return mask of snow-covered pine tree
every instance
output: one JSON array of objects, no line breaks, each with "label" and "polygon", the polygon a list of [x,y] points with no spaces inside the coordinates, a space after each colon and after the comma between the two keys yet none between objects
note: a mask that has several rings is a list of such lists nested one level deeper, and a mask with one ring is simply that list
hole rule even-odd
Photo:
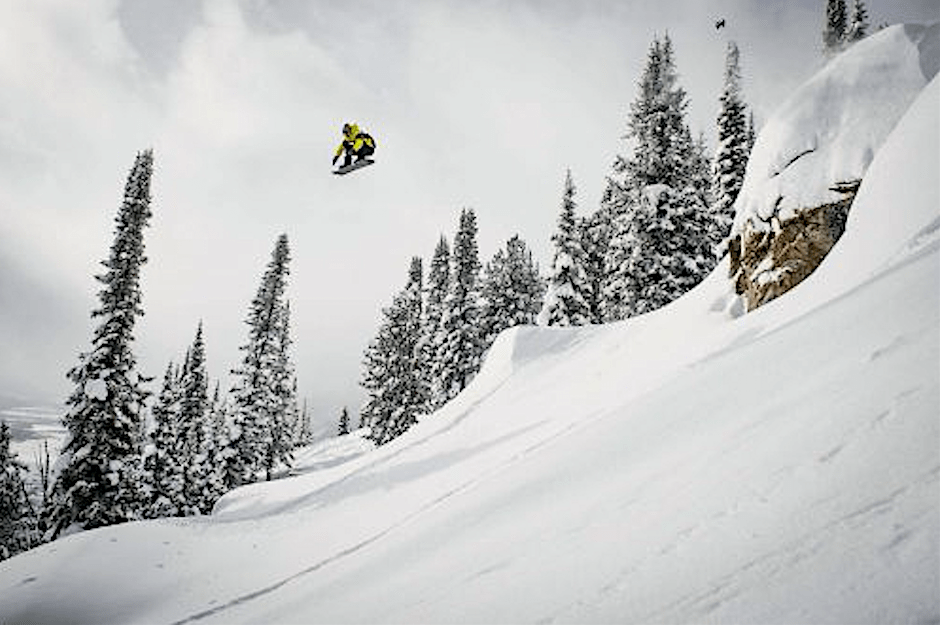
[{"label": "snow-covered pine tree", "polygon": [[151,435],[151,446],[144,459],[144,469],[147,497],[147,503],[144,514],[147,518],[159,518],[183,515],[186,505],[186,501],[184,492],[186,465],[182,455],[179,424],[181,392],[178,377],[174,369],[173,363],[169,363],[165,374],[162,389],[152,409],[154,429]]},{"label": "snow-covered pine tree", "polygon": [[846,35],[847,42],[855,42],[860,40],[867,36],[869,26],[868,13],[863,0],[854,0],[852,14]]},{"label": "snow-covered pine tree", "polygon": [[491,346],[497,335],[505,329],[519,325],[533,325],[541,308],[544,288],[531,252],[519,235],[514,235],[507,243],[505,249],[499,249],[485,267],[482,285],[482,297],[481,326],[483,330],[484,344],[487,349]]},{"label": "snow-covered pine tree", "polygon": [[[695,164],[697,150],[684,119],[687,102],[685,92],[678,84],[671,40],[667,34],[662,40],[656,39],[652,42],[644,71],[638,86],[637,98],[631,105],[626,138],[635,141],[631,158],[618,157],[603,197],[603,207],[610,212],[610,231],[604,264],[603,311],[605,321],[615,321],[639,314],[638,303],[641,293],[656,276],[636,273],[637,269],[650,264],[641,256],[652,252],[644,247],[652,237],[637,237],[643,232],[634,221],[648,221],[639,213],[647,210],[649,205],[647,188],[665,185],[671,189],[670,202],[681,200],[703,209],[705,189],[700,174],[690,176],[701,169],[701,163]],[[687,211],[681,210],[674,215],[685,215]]]},{"label": "snow-covered pine tree", "polygon": [[342,409],[339,419],[338,428],[338,436],[346,435],[350,433],[350,419],[348,409],[345,405]]},{"label": "snow-covered pine tree", "polygon": [[235,380],[232,392],[230,443],[230,452],[226,454],[225,484],[228,489],[258,480],[260,472],[269,466],[273,441],[272,429],[284,416],[284,405],[280,390],[281,374],[278,370],[280,360],[286,309],[285,298],[290,257],[287,235],[280,235],[256,295],[251,304],[247,321],[249,328],[248,342],[240,348],[244,354],[241,364],[232,371]]},{"label": "snow-covered pine tree", "polygon": [[444,374],[442,362],[437,359],[438,341],[443,338],[443,322],[445,301],[450,288],[451,279],[450,266],[450,248],[447,238],[441,235],[433,255],[429,271],[425,312],[422,334],[423,363],[426,369],[425,378],[429,381],[431,397],[431,408],[437,408],[447,401],[443,390],[443,380]]},{"label": "snow-covered pine tree", "polygon": [[311,419],[309,412],[307,400],[305,398],[303,403],[295,430],[294,441],[294,449],[310,445],[313,441],[313,435]]},{"label": "snow-covered pine tree", "polygon": [[757,132],[753,110],[749,111],[747,131],[746,135],[747,137],[746,146],[749,159],[755,145]]},{"label": "snow-covered pine tree", "polygon": [[589,312],[588,323],[599,324],[604,322],[603,305],[603,288],[605,280],[605,259],[609,243],[610,231],[610,210],[603,202],[601,207],[578,222],[579,238],[584,256],[583,263],[588,290],[585,296],[587,307]]},{"label": "snow-covered pine tree", "polygon": [[216,501],[227,491],[226,480],[227,459],[233,452],[230,443],[229,425],[230,419],[230,408],[227,400],[221,397],[218,381],[210,405],[208,420],[208,439],[206,449],[206,455],[208,471],[206,478],[206,490],[203,497],[201,511],[206,514],[210,513]]},{"label": "snow-covered pine tree", "polygon": [[297,382],[294,368],[290,356],[292,341],[290,337],[290,302],[284,301],[278,331],[278,341],[276,347],[276,359],[271,375],[275,402],[269,418],[270,443],[267,452],[265,465],[266,479],[270,480],[275,469],[280,465],[290,466],[293,460],[293,441],[292,432],[297,420],[298,410],[296,398],[297,394]]},{"label": "snow-covered pine tree", "polygon": [[305,401],[302,408],[298,402],[299,394],[299,383],[295,374],[292,378],[292,395],[294,400],[290,405],[286,421],[288,429],[288,443],[293,450],[297,447],[298,436],[304,427],[302,422],[303,416],[302,412],[306,409]]},{"label": "snow-covered pine tree", "polygon": [[[634,304],[635,294],[638,289],[637,277],[633,272],[636,256],[640,253],[632,225],[639,201],[631,199],[616,210],[611,212],[610,233],[605,255],[601,307],[602,318],[606,322],[613,322],[629,318],[634,315]],[[638,191],[632,189],[624,193],[639,196]]]},{"label": "snow-covered pine tree", "polygon": [[715,265],[709,233],[711,222],[707,209],[692,188],[677,192],[667,185],[652,185],[647,188],[633,216],[629,233],[635,243],[636,253],[631,256],[626,268],[635,278],[631,300],[631,316],[643,314],[657,309],[673,301],[699,283]]},{"label": "snow-covered pine tree", "polygon": [[585,255],[582,247],[581,234],[577,226],[575,195],[576,188],[569,168],[566,175],[557,230],[552,238],[554,245],[554,256],[543,305],[538,315],[538,324],[545,326],[577,326],[591,323],[591,313],[588,302],[591,296],[591,286],[585,270]]},{"label": "snow-covered pine tree", "polygon": [[208,514],[218,497],[222,494],[221,475],[219,468],[219,441],[215,427],[214,401],[209,397],[209,378],[207,370],[203,325],[200,321],[193,343],[189,348],[180,379],[180,401],[178,426],[180,458],[185,468],[184,481],[184,491],[185,507],[181,510],[184,515]]},{"label": "snow-covered pine tree", "polygon": [[457,233],[454,240],[452,259],[452,280],[444,305],[444,313],[435,356],[440,368],[439,392],[442,403],[450,400],[466,387],[479,370],[481,357],[484,350],[479,322],[480,318],[480,262],[478,257],[477,224],[475,212],[470,208],[462,210]]},{"label": "snow-covered pine tree", "polygon": [[704,133],[700,132],[696,139],[687,139],[689,147],[685,177],[686,181],[686,186],[696,193],[700,201],[706,206],[712,206],[714,198],[712,191],[712,167],[713,159],[710,155]]},{"label": "snow-covered pine tree", "polygon": [[401,435],[417,422],[417,417],[429,411],[429,391],[422,362],[421,338],[422,300],[422,277],[421,258],[415,257],[410,265],[408,282],[403,290],[394,297],[391,306],[382,310],[384,319],[376,336],[367,348],[364,359],[364,370],[361,384],[368,395],[362,409],[363,420],[370,428],[369,437],[378,445],[384,444]]},{"label": "snow-covered pine tree", "polygon": [[426,324],[428,331],[434,333],[439,329],[444,312],[444,302],[450,287],[450,248],[447,238],[442,235],[439,240],[434,252],[429,270],[427,295],[426,318]]},{"label": "snow-covered pine tree", "polygon": [[28,471],[26,465],[19,460],[11,448],[11,435],[7,422],[3,420],[0,424],[0,561],[36,546],[39,542],[36,515],[30,503],[25,486],[23,475]]},{"label": "snow-covered pine tree", "polygon": [[39,480],[38,488],[40,504],[38,508],[39,511],[43,510],[48,504],[51,484],[51,464],[48,440],[44,440],[41,447],[34,451],[34,465],[37,471]]},{"label": "snow-covered pine tree", "polygon": [[831,54],[840,51],[843,47],[846,37],[848,29],[848,23],[846,5],[845,0],[827,0],[826,5],[826,20],[823,35],[824,52]]},{"label": "snow-covered pine tree", "polygon": [[665,184],[675,189],[683,189],[686,185],[686,158],[690,151],[691,136],[685,122],[685,114],[688,104],[686,92],[679,85],[671,38],[666,34],[662,40],[654,39],[649,52],[646,66],[641,80],[637,99],[631,104],[627,137],[634,139],[635,145],[632,157],[623,163],[629,180],[635,189],[643,189],[649,185]]},{"label": "snow-covered pine tree", "polygon": [[141,489],[143,412],[148,393],[144,387],[147,379],[138,374],[136,358],[132,350],[135,320],[144,313],[141,306],[140,269],[146,261],[143,232],[151,215],[150,184],[153,166],[153,152],[146,150],[138,154],[125,186],[124,199],[116,218],[115,237],[108,260],[102,263],[107,272],[95,278],[104,286],[99,292],[100,307],[92,312],[92,318],[101,320],[94,333],[91,351],[81,355],[79,363],[67,375],[76,387],[67,401],[68,411],[63,420],[67,435],[57,466],[52,496],[46,514],[49,537],[54,539],[62,533],[103,526],[140,518],[143,505]]},{"label": "snow-covered pine tree", "polygon": [[193,343],[187,352],[180,380],[180,398],[178,424],[180,459],[184,468],[184,493],[185,507],[181,512],[185,515],[197,514],[204,506],[203,501],[209,469],[207,454],[209,445],[215,443],[211,439],[209,418],[210,402],[208,392],[208,375],[206,369],[206,358],[202,324],[200,321]]},{"label": "snow-covered pine tree", "polygon": [[741,85],[740,54],[738,46],[733,41],[728,43],[725,67],[723,92],[720,98],[720,108],[717,120],[717,134],[718,142],[713,169],[713,208],[714,230],[712,236],[712,241],[716,248],[728,236],[734,217],[734,203],[742,186],[749,154],[747,120],[745,116],[745,106],[741,94]]}]

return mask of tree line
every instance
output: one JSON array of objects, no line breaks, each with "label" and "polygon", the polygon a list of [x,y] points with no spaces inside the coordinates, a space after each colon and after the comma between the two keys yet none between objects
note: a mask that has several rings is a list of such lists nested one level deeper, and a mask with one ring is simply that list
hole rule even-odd
[{"label": "tree line", "polygon": [[[652,41],[627,119],[625,140],[632,142],[632,152],[615,159],[598,209],[584,217],[577,215],[576,186],[570,168],[565,175],[549,274],[543,278],[521,238],[516,236],[494,257],[481,277],[477,258],[475,213],[467,208],[462,212],[452,254],[443,235],[432,258],[427,287],[423,285],[422,258],[413,258],[406,285],[384,312],[383,324],[364,354],[362,386],[367,394],[360,421],[376,444],[387,443],[461,391],[480,368],[481,358],[500,331],[515,325],[576,326],[620,321],[661,308],[700,283],[726,252],[737,198],[757,135],[755,116],[743,99],[740,50],[734,40],[727,43],[722,90],[716,122],[717,147],[710,155],[702,133],[694,136],[685,119],[689,98],[679,82],[672,39],[667,34]],[[851,17],[844,0],[827,0],[823,47],[826,54],[834,54],[866,36],[869,26],[864,0],[854,0]]]},{"label": "tree line", "polygon": [[478,261],[476,216],[472,209],[463,209],[452,249],[442,235],[431,261],[427,286],[423,285],[422,258],[412,259],[406,284],[383,312],[383,321],[364,358],[362,386],[368,395],[359,421],[375,444],[384,444],[406,431],[423,415],[431,413],[464,389],[479,369],[483,355],[500,331],[516,325],[573,326],[619,321],[660,308],[695,286],[715,267],[731,227],[734,200],[741,187],[748,157],[755,140],[754,118],[742,100],[740,53],[734,42],[728,44],[724,87],[718,119],[718,149],[710,157],[701,134],[695,139],[685,120],[688,97],[679,84],[672,41],[667,35],[653,40],[635,100],[631,105],[625,138],[633,143],[632,154],[616,158],[599,209],[584,217],[577,215],[576,186],[570,169],[564,177],[551,268],[544,278],[522,238],[514,236],[483,269]]},{"label": "tree line", "polygon": [[241,348],[242,360],[232,371],[234,384],[223,398],[217,382],[210,396],[203,323],[199,322],[194,339],[180,364],[169,363],[159,393],[154,399],[148,387],[153,380],[139,373],[133,346],[136,319],[143,314],[139,272],[147,261],[143,236],[151,215],[152,149],[138,153],[124,189],[124,198],[116,216],[113,244],[99,276],[98,307],[90,314],[97,322],[90,348],[67,374],[73,385],[63,422],[67,433],[57,463],[50,468],[46,454],[40,506],[33,505],[23,479],[25,467],[10,451],[10,435],[5,423],[0,430],[0,556],[5,557],[39,544],[74,532],[133,520],[209,513],[218,498],[232,488],[271,477],[291,464],[292,449],[311,440],[309,417],[298,409],[296,376],[291,358],[290,305],[286,293],[290,254],[287,235],[280,235],[247,316],[248,336]]}]

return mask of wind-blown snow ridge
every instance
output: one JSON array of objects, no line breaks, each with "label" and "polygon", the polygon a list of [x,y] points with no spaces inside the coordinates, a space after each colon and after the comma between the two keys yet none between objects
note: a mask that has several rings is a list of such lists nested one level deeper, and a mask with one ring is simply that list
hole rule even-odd
[{"label": "wind-blown snow ridge", "polygon": [[736,213],[733,235],[740,235],[745,227],[759,231],[768,231],[773,217],[781,221],[793,218],[799,210],[842,200],[840,194],[830,188],[834,184],[862,179],[876,152],[917,95],[934,77],[940,64],[940,22],[932,25],[898,25],[887,28],[859,42],[836,57],[781,105],[767,121],[757,138],[743,186],[735,205]]},{"label": "wind-blown snow ridge", "polygon": [[459,397],[388,445],[372,450],[359,433],[304,451],[298,477],[237,490],[220,501],[214,517],[129,524],[77,534],[0,564],[0,622],[84,623],[593,622],[940,622],[940,450],[940,196],[935,174],[940,168],[940,81],[934,80],[913,99],[871,160],[842,238],[815,273],[788,294],[743,317],[727,277],[727,260],[700,286],[665,309],[615,325],[570,329],[518,328],[500,336],[478,378]]}]

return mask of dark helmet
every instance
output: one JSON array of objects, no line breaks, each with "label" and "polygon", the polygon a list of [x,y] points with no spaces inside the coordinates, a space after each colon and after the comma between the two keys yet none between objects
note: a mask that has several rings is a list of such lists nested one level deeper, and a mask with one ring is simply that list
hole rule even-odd
[{"label": "dark helmet", "polygon": [[343,134],[347,134],[351,131],[351,127],[349,123],[345,123],[342,128],[342,130]]}]

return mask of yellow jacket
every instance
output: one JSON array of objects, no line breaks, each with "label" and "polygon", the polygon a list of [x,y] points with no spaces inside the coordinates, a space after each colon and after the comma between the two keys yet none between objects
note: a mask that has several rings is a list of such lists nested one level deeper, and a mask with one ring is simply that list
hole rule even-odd
[{"label": "yellow jacket", "polygon": [[335,155],[339,156],[346,150],[353,152],[357,152],[365,144],[374,148],[374,141],[372,137],[366,133],[361,132],[357,124],[350,124],[347,131],[344,132],[344,136],[342,141],[336,149]]}]

